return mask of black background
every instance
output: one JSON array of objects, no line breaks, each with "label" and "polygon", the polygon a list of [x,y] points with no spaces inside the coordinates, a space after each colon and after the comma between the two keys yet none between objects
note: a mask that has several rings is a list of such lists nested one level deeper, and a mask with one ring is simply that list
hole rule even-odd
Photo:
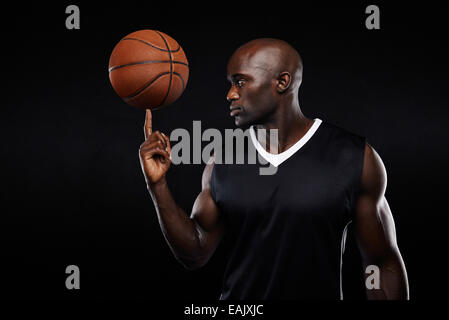
[{"label": "black background", "polygon": [[[147,192],[138,159],[138,147],[143,141],[144,111],[126,105],[115,93],[110,85],[107,71],[109,55],[117,42],[128,33],[142,29],[155,29],[171,35],[181,44],[189,59],[190,76],[186,91],[175,104],[153,113],[153,128],[168,133],[179,127],[192,132],[192,120],[202,120],[202,128],[234,128],[225,97],[229,85],[226,80],[226,60],[239,45],[258,37],[275,37],[288,41],[301,53],[304,63],[304,78],[299,100],[304,114],[310,118],[318,117],[366,137],[383,159],[388,173],[387,197],[395,219],[399,246],[407,267],[412,299],[447,298],[447,231],[448,91],[447,35],[444,31],[444,11],[439,3],[388,5],[380,4],[381,30],[365,29],[365,2],[353,6],[319,3],[312,7],[295,3],[259,3],[256,10],[237,2],[219,4],[175,3],[157,6],[152,2],[93,5],[73,2],[49,5],[40,4],[11,6],[3,9],[2,50],[3,100],[0,117],[1,128],[2,296],[36,298],[133,298],[156,299],[218,299],[227,249],[223,244],[204,268],[193,272],[185,270],[173,257],[161,233],[151,199]],[[204,165],[171,166],[168,177],[172,192],[179,205],[189,213],[201,186],[200,179]],[[345,256],[344,287],[347,299],[364,299],[360,259],[350,233]],[[82,289],[69,291],[65,287],[65,267],[71,263],[80,267]],[[68,4],[78,4],[81,12],[81,30],[67,30],[65,9]]]}]

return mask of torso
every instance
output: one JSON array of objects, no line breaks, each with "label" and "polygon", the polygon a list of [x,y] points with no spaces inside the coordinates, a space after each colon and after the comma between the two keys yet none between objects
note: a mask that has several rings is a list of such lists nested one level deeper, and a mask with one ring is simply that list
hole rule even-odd
[{"label": "torso", "polygon": [[354,202],[358,190],[363,163],[365,139],[317,119],[314,124],[303,138],[285,152],[275,156],[268,155],[255,140],[251,140],[262,156],[277,165],[277,172],[272,175],[260,175],[260,164],[215,164],[211,179],[211,187],[212,195],[227,225],[226,241],[230,241],[232,248],[224,276],[221,299],[261,299],[340,298],[341,293],[340,282],[342,244],[344,240],[345,229],[352,218]]}]

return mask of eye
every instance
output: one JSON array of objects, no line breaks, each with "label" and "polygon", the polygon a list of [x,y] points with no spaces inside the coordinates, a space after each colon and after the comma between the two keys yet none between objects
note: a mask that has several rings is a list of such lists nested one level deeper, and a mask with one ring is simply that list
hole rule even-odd
[{"label": "eye", "polygon": [[245,80],[241,79],[236,81],[236,85],[239,87],[243,87],[244,83],[245,85]]}]

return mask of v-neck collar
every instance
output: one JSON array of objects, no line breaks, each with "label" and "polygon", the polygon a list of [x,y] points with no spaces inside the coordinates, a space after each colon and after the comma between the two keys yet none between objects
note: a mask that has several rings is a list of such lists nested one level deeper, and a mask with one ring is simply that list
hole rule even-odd
[{"label": "v-neck collar", "polygon": [[305,145],[315,133],[323,121],[319,118],[315,118],[313,125],[309,129],[304,136],[299,139],[296,143],[286,150],[278,154],[274,154],[267,152],[263,146],[259,142],[256,136],[254,126],[250,126],[250,136],[253,144],[258,152],[263,158],[274,166],[277,167],[283,162],[289,158]]}]

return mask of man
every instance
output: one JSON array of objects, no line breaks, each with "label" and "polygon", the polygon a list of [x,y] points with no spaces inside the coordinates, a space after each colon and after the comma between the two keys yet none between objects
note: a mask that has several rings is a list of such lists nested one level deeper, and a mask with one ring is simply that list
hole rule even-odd
[{"label": "man", "polygon": [[[373,266],[379,269],[380,288],[367,289],[368,299],[408,299],[408,284],[406,272],[397,244],[393,219],[384,195],[387,181],[385,168],[379,156],[363,138],[319,119],[309,119],[302,114],[298,99],[298,92],[302,79],[302,61],[297,51],[284,41],[273,39],[256,39],[238,48],[228,62],[228,78],[232,84],[227,96],[235,123],[239,127],[250,127],[251,140],[260,155],[278,169],[274,175],[260,175],[255,164],[236,165],[207,163],[202,178],[202,190],[195,201],[190,218],[176,204],[167,185],[165,175],[170,165],[170,142],[167,136],[157,131],[152,132],[151,112],[147,111],[145,126],[145,141],[140,148],[140,158],[147,185],[155,205],[162,231],[175,257],[188,269],[197,269],[207,262],[225,234],[232,240],[232,248],[225,271],[220,299],[300,299],[304,298],[341,299],[341,261],[348,223],[354,222],[358,244],[362,255],[364,267]],[[278,153],[265,149],[254,136],[255,129],[278,129]]]}]

